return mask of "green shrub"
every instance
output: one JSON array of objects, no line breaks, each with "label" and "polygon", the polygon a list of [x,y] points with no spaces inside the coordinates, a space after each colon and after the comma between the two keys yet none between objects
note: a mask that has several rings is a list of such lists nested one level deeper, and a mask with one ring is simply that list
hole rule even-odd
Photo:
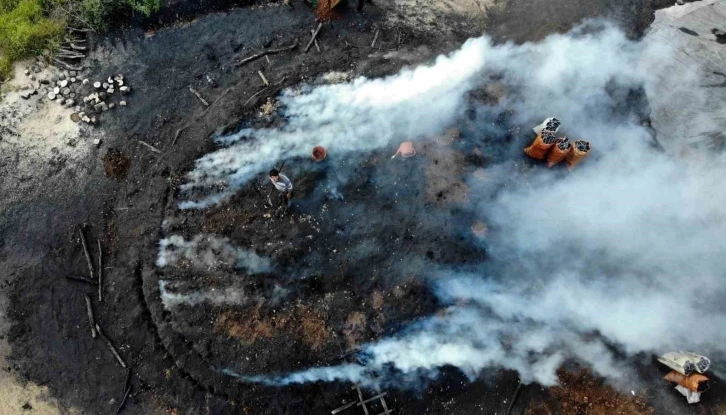
[{"label": "green shrub", "polygon": [[0,66],[0,78],[5,79],[9,76],[9,68],[14,61],[39,53],[56,42],[63,33],[64,25],[63,21],[55,21],[45,16],[39,0],[19,0],[14,5],[12,0],[0,0],[2,3],[0,7],[13,7],[12,9],[0,12],[0,58],[3,62]]},{"label": "green shrub", "polygon": [[142,13],[147,17],[149,17],[154,13],[158,11],[160,7],[160,0],[126,0],[126,3],[132,7],[133,9]]}]

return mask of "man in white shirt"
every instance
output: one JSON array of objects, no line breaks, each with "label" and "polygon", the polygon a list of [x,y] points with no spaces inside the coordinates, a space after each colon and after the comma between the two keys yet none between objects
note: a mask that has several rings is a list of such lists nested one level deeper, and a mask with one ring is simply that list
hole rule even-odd
[{"label": "man in white shirt", "polygon": [[276,169],[272,169],[269,173],[269,176],[271,181],[275,187],[280,193],[280,197],[285,199],[286,205],[291,197],[293,186],[291,180]]}]

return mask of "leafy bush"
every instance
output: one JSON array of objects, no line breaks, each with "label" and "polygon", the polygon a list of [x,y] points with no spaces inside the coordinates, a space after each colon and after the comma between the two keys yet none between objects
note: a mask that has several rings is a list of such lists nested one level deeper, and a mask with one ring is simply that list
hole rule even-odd
[{"label": "leafy bush", "polygon": [[160,0],[126,0],[126,3],[133,9],[142,13],[147,17],[150,17],[154,13],[158,11],[160,7]]},{"label": "leafy bush", "polygon": [[[107,30],[114,16],[118,15],[130,9],[143,13],[147,18],[160,9],[160,0],[76,0],[81,15],[86,23],[95,29],[101,31]],[[0,0],[1,1],[13,1],[11,0]]]},{"label": "leafy bush", "polygon": [[22,0],[18,1],[8,0],[0,0],[0,49],[0,79],[5,79],[9,76],[12,62],[34,54],[38,54],[45,48],[55,43],[63,33],[64,23],[58,20],[52,20],[45,15],[39,0]]}]

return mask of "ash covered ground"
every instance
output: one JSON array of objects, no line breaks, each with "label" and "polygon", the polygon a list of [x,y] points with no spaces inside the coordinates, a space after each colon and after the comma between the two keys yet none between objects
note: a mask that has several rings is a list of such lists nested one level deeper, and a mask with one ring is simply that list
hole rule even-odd
[{"label": "ash covered ground", "polygon": [[[489,15],[463,28],[457,13],[382,2],[362,14],[346,13],[318,38],[322,51],[280,53],[237,68],[233,62],[267,47],[283,47],[298,39],[304,44],[314,23],[310,10],[298,3],[293,11],[275,4],[202,15],[167,27],[155,21],[150,32],[136,26],[95,41],[93,74],[123,72],[136,88],[126,112],[103,123],[104,146],[85,161],[71,163],[42,179],[27,178],[27,193],[3,201],[2,254],[12,327],[6,336],[13,348],[4,373],[46,386],[63,411],[94,414],[116,411],[127,372],[118,367],[108,350],[88,335],[83,293],[96,291],[63,278],[85,273],[85,260],[78,244],[78,227],[83,225],[90,240],[100,239],[104,247],[105,301],[96,304],[96,317],[132,369],[133,392],[126,413],[326,413],[354,396],[347,379],[276,386],[263,381],[318,367],[335,367],[343,363],[341,355],[392,337],[439,314],[445,317],[451,302],[435,291],[431,270],[504,270],[501,275],[519,275],[530,263],[490,253],[489,245],[507,230],[497,226],[497,212],[477,208],[508,187],[536,180],[546,167],[526,159],[520,150],[532,139],[533,118],[516,106],[499,105],[506,96],[519,94],[496,77],[483,79],[462,94],[463,105],[436,133],[411,137],[400,135],[364,151],[337,151],[334,143],[325,162],[315,163],[298,149],[288,156],[260,160],[266,168],[240,183],[225,200],[202,209],[178,209],[191,196],[181,191],[198,159],[219,150],[214,140],[244,128],[276,130],[286,125],[285,106],[275,107],[284,88],[330,83],[319,76],[332,72],[345,74],[346,82],[362,75],[371,78],[391,75],[458,49],[466,38],[487,30],[497,39],[537,40],[554,31],[566,31],[584,17],[606,14],[623,24],[625,33],[637,37],[648,24],[653,4],[592,2],[545,21],[532,16],[557,6],[541,2],[521,14],[515,2],[488,9]],[[399,413],[504,413],[517,383],[516,368],[496,364],[473,380],[452,364],[442,364],[435,377],[414,389],[387,384],[389,406]],[[695,412],[659,380],[662,375],[647,353],[636,354],[637,397],[629,399],[585,375],[559,374],[564,384],[587,385],[599,406],[629,413]],[[582,413],[579,388],[565,398],[534,383],[524,387],[513,413]],[[611,84],[608,93],[615,106],[600,109],[612,120],[647,122],[649,109],[638,85]],[[285,159],[283,172],[295,180],[295,199],[287,212],[265,206],[269,187],[264,171]],[[160,267],[159,241],[173,237],[192,245],[190,257],[176,256]],[[415,139],[416,157],[390,160],[400,142]],[[714,379],[707,408],[717,410],[723,395],[719,379]],[[194,200],[226,191],[230,182],[193,191]],[[207,112],[187,90],[190,84],[216,104]],[[205,10],[191,5],[181,10],[190,18]],[[273,85],[265,89],[256,71],[263,70]],[[10,194],[16,183],[6,178],[2,190]],[[139,144],[140,139],[162,150],[160,155]],[[239,377],[259,376],[256,382],[241,382]],[[368,47],[378,29],[377,48]],[[343,113],[335,115],[343,125],[349,121]],[[496,169],[507,162],[506,175]],[[629,354],[613,346],[614,355]],[[543,269],[558,269],[542,260]],[[561,168],[550,175],[565,177]]]}]

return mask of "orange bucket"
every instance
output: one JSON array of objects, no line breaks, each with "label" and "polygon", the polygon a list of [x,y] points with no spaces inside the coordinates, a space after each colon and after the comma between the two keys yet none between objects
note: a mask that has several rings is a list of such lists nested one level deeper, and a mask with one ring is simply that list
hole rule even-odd
[{"label": "orange bucket", "polygon": [[312,158],[314,161],[319,162],[325,159],[327,155],[327,152],[325,148],[321,146],[317,146],[313,148],[312,154]]}]

